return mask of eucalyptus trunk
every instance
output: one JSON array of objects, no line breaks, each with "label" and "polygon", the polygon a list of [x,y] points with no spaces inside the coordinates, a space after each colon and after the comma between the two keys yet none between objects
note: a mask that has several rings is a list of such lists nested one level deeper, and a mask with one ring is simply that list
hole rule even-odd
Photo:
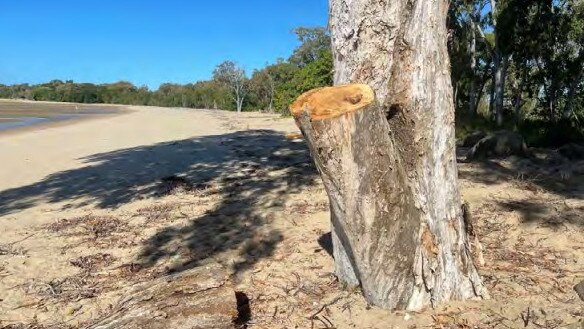
[{"label": "eucalyptus trunk", "polygon": [[[354,114],[326,120],[355,120],[351,123],[333,123],[331,127],[343,127],[346,134],[345,142],[353,147],[344,153],[331,153],[329,161],[341,161],[344,165],[339,167],[354,171],[358,176],[339,181],[345,183],[338,186],[333,184],[328,187],[333,216],[332,234],[337,275],[341,281],[351,285],[361,285],[368,302],[387,308],[418,309],[450,300],[461,300],[488,296],[471,257],[467,231],[463,218],[457,180],[454,131],[454,107],[447,44],[446,18],[449,1],[403,0],[386,1],[372,0],[330,0],[330,25],[335,73],[334,84],[362,83],[371,87],[375,95],[375,105],[367,106],[368,114]],[[327,130],[318,130],[320,124],[299,120],[304,132],[317,131],[324,135]],[[373,175],[374,169],[367,165],[362,154],[366,154],[383,166],[374,168],[382,178]],[[327,151],[336,149],[332,145],[314,149],[316,164]],[[375,193],[355,194],[355,190],[366,190],[376,184],[383,186]],[[358,127],[363,124],[379,131],[369,133]],[[344,218],[339,226],[339,213]],[[376,115],[376,107],[383,115]],[[334,191],[342,191],[340,198]],[[318,140],[319,133],[311,135]],[[350,212],[341,212],[348,206]]]},{"label": "eucalyptus trunk", "polygon": [[583,72],[581,71],[574,80],[570,83],[569,87],[566,101],[563,112],[563,118],[566,119],[570,119],[573,117],[574,113],[573,108],[574,100],[576,93],[578,85],[579,85],[582,78]]},{"label": "eucalyptus trunk", "polygon": [[502,126],[503,122],[504,96],[505,89],[507,66],[507,58],[501,54],[500,49],[495,49],[494,68],[494,93],[493,91],[494,99],[494,111],[493,115],[496,122],[498,126]]},{"label": "eucalyptus trunk", "polygon": [[475,10],[473,7],[470,17],[470,29],[471,33],[470,46],[470,70],[471,76],[469,90],[469,115],[473,118],[476,114],[477,107],[475,106],[476,102],[476,68],[477,64],[476,51],[476,28],[475,24],[476,15]]}]

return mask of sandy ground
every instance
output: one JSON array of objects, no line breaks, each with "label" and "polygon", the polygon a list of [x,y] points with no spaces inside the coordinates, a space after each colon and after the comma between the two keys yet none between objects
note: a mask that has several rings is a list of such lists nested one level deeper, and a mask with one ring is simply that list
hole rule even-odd
[{"label": "sandy ground", "polygon": [[32,130],[37,130],[41,128],[61,126],[95,118],[105,116],[110,116],[116,114],[122,114],[128,110],[126,107],[116,105],[104,104],[89,104],[46,102],[22,100],[12,100],[0,99],[0,135],[5,134],[11,134],[15,131]]},{"label": "sandy ground", "polygon": [[562,328],[584,318],[584,304],[571,288],[584,277],[584,203],[583,164],[557,160],[547,151],[532,160],[511,159],[459,165],[463,197],[471,204],[471,213],[484,253],[480,269],[493,299],[485,301],[456,302],[420,312],[392,312],[368,306],[358,291],[345,290],[335,280],[331,258],[327,198],[303,141],[288,138],[286,134],[298,131],[292,120],[265,114],[135,107],[126,114],[40,130],[0,135],[0,232],[0,327],[80,328],[104,316],[134,284],[216,261],[228,268],[235,287],[250,299],[251,318],[246,326],[252,328]]}]

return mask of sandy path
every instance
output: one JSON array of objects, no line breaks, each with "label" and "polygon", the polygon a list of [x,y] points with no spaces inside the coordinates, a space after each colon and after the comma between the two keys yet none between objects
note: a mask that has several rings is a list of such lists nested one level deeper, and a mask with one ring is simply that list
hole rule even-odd
[{"label": "sandy path", "polygon": [[0,157],[2,161],[2,170],[0,174],[0,190],[3,190],[35,182],[47,175],[62,170],[72,169],[84,165],[79,159],[93,154],[142,145],[217,133],[220,132],[220,123],[217,115],[209,111],[184,111],[154,108],[147,108],[133,107],[135,111],[119,116],[100,118],[64,126],[16,133],[0,136]]},{"label": "sandy path", "polygon": [[[126,114],[90,120],[63,126],[25,131],[0,136],[0,158],[2,162],[0,174],[0,191],[18,189],[38,182],[50,175],[85,167],[92,164],[88,157],[97,154],[111,152],[117,150],[201,136],[217,134],[222,132],[220,114],[212,111],[196,110],[175,110],[145,107],[132,107],[134,111]],[[10,211],[0,214],[1,224],[8,220],[12,221],[11,228],[40,224],[43,220],[43,210],[47,210],[47,206],[42,204],[43,195],[41,191],[33,198],[40,198],[33,207],[27,207],[17,214]],[[27,193],[23,190],[23,197],[27,198]],[[116,173],[106,173],[111,175]]]}]

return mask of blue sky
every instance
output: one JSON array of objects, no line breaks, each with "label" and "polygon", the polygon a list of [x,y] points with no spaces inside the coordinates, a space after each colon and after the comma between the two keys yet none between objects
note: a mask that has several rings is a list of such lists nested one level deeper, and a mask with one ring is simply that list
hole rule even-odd
[{"label": "blue sky", "polygon": [[165,82],[187,83],[209,78],[214,67],[225,59],[236,60],[249,71],[281,58],[287,58],[298,43],[290,30],[299,26],[325,26],[327,22],[327,0],[125,0],[2,0],[0,4],[0,83],[38,83],[56,79],[100,83],[124,80],[154,88]]}]

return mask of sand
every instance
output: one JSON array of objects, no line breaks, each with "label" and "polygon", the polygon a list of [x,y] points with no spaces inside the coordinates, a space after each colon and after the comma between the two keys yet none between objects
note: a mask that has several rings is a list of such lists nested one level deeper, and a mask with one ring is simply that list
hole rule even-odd
[{"label": "sand", "polygon": [[422,312],[392,312],[368,306],[358,291],[346,290],[335,281],[331,256],[327,197],[302,140],[290,137],[298,130],[291,119],[268,114],[140,107],[131,107],[123,114],[58,126],[0,135],[0,231],[0,325],[27,324],[39,327],[83,327],[105,316],[132,285],[215,261],[228,268],[237,290],[249,296],[251,312],[249,328],[524,328],[556,328],[576,322],[583,316],[583,305],[571,287],[584,277],[584,230],[583,173],[572,166],[550,169],[535,161],[528,163],[509,159],[480,164],[460,164],[462,194],[470,204],[484,253],[484,263],[479,267],[493,298],[487,301],[455,302]]},{"label": "sand", "polygon": [[125,107],[116,105],[106,104],[89,104],[46,102],[22,100],[12,100],[0,99],[0,135],[11,134],[17,131],[32,130],[71,124],[81,121],[94,119],[99,117],[117,115],[122,114],[130,110]]}]

